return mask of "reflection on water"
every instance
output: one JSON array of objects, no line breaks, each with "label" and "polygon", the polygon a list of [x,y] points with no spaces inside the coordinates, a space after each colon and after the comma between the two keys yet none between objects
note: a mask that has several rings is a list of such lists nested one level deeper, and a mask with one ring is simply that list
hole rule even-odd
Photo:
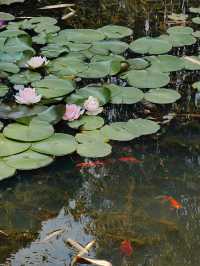
[{"label": "reflection on water", "polygon": [[[1,183],[0,196],[0,229],[5,233],[0,233],[0,262],[18,266],[23,265],[68,265],[75,252],[66,245],[67,238],[75,239],[83,245],[93,239],[97,240],[96,247],[91,252],[91,257],[106,259],[112,262],[114,266],[150,266],[186,266],[190,265],[199,266],[200,259],[199,248],[199,237],[200,199],[199,195],[200,183],[200,161],[199,152],[200,144],[199,137],[200,129],[198,123],[192,123],[187,126],[175,128],[175,123],[169,131],[158,140],[156,136],[138,142],[115,144],[114,151],[111,157],[105,159],[103,165],[89,168],[79,168],[74,165],[82,159],[73,157],[66,157],[59,159],[50,167],[36,171],[19,173],[15,178]],[[190,1],[183,1],[105,0],[98,1],[89,0],[85,1],[70,1],[76,3],[77,16],[65,22],[67,26],[82,27],[97,27],[111,23],[127,25],[133,28],[136,36],[145,34],[145,21],[150,20],[150,34],[164,30],[165,12],[178,11],[184,11]],[[32,1],[27,1],[22,10],[20,6],[14,5],[17,15],[38,15],[37,7],[50,3],[53,4],[57,1],[38,1],[33,9]],[[120,246],[123,240],[130,240],[134,250],[130,257],[123,255],[120,250]],[[60,236],[45,243],[41,242],[48,233],[60,228],[65,228],[65,232]],[[184,206],[180,209],[173,209],[168,202],[161,200],[164,195],[170,195]],[[119,161],[122,156],[131,156],[141,161],[135,163]],[[57,11],[49,13],[59,18],[61,14]],[[43,10],[42,14],[49,14]]]}]

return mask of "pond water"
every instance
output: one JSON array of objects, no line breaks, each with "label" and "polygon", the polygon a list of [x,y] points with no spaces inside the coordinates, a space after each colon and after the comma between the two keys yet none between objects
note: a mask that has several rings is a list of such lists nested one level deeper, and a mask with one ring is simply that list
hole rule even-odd
[{"label": "pond water", "polygon": [[[76,252],[66,244],[68,237],[84,245],[94,239],[96,243],[90,254],[90,258],[104,259],[110,261],[115,266],[179,266],[200,266],[200,222],[200,158],[199,154],[200,146],[200,128],[197,108],[196,115],[177,118],[168,126],[164,126],[159,134],[144,138],[135,141],[113,144],[113,154],[101,160],[99,165],[88,167],[79,164],[89,160],[76,156],[68,156],[57,159],[50,167],[28,172],[18,172],[16,176],[1,183],[0,192],[0,229],[8,235],[0,232],[0,265],[69,265]],[[151,36],[166,29],[164,12],[178,12],[186,10],[189,5],[198,5],[197,1],[176,1],[92,0],[85,1],[75,1],[76,16],[66,20],[65,26],[82,27],[89,27],[93,28],[112,23],[123,25],[133,28],[136,37],[145,35],[144,25],[146,20],[150,20],[150,32]],[[64,11],[42,11],[38,12],[37,8],[48,4],[54,4],[59,1],[27,1],[23,4],[16,4],[3,9],[21,16],[29,16],[41,14],[47,14],[58,18]],[[130,240],[133,250],[130,256],[124,254],[120,248],[124,240]],[[64,229],[63,233],[47,241],[43,241],[49,233],[59,229]],[[173,203],[165,199],[170,195],[182,208],[174,207]],[[187,101],[184,108],[190,108]],[[112,117],[112,110],[108,110],[110,117]],[[118,116],[123,115],[116,110]],[[122,159],[128,157],[132,160]]]}]

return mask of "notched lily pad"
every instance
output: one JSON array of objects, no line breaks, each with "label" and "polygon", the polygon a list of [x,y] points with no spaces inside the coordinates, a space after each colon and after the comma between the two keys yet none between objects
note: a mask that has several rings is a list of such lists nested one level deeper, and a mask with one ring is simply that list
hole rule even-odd
[{"label": "notched lily pad", "polygon": [[78,120],[70,122],[68,124],[71,128],[75,128],[77,129],[81,127],[82,130],[94,130],[100,128],[104,125],[104,119],[102,117],[96,116],[84,116]]},{"label": "notched lily pad", "polygon": [[162,89],[157,88],[159,89],[153,89],[145,93],[145,99],[150,102],[158,104],[170,104],[176,102],[179,98],[180,100],[181,96],[177,91],[170,89],[160,88]]},{"label": "notched lily pad", "polygon": [[16,169],[8,165],[1,159],[0,160],[0,181],[1,181],[14,175],[16,171]]},{"label": "notched lily pad", "polygon": [[112,152],[112,148],[109,144],[96,141],[96,142],[87,143],[79,144],[78,144],[77,148],[77,152],[80,156],[93,158],[104,157],[108,155]]}]

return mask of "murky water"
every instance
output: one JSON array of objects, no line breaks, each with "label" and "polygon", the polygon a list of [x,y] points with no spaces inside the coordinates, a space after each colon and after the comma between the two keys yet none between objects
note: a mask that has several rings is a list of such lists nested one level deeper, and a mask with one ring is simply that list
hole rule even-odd
[{"label": "murky water", "polygon": [[[103,165],[89,168],[76,167],[77,163],[83,162],[84,158],[69,156],[58,159],[49,167],[37,171],[25,172],[19,172],[16,177],[1,183],[0,194],[0,229],[7,234],[0,233],[0,264],[5,265],[70,265],[70,261],[76,253],[65,243],[68,238],[74,239],[83,245],[96,238],[96,244],[90,253],[90,257],[109,260],[115,266],[179,266],[200,266],[200,222],[200,159],[199,155],[200,145],[200,128],[198,119],[194,121],[187,119],[183,119],[182,123],[174,122],[168,129],[164,127],[162,136],[154,136],[127,143],[113,143],[114,151],[110,157],[103,159]],[[74,1],[77,12],[76,16],[66,21],[66,26],[83,27],[96,27],[111,23],[126,25],[133,28],[137,37],[145,34],[144,27],[146,19],[150,19],[150,35],[165,29],[165,18],[164,14],[167,9],[171,11],[183,10],[193,1],[163,1],[105,0],[97,1]],[[35,1],[34,10],[32,0],[23,5],[14,5],[9,9],[20,15],[39,15],[37,8],[48,3],[56,3],[56,1]],[[123,240],[130,240],[133,247],[133,252],[131,256],[125,256],[120,250],[120,246]],[[162,200],[164,195],[169,195],[176,199],[184,208],[176,209],[167,202]],[[61,235],[48,241],[43,241],[49,233],[58,229],[65,229]],[[133,162],[123,162],[118,158],[132,156],[137,159]],[[52,16],[60,17],[60,11],[51,12]],[[44,15],[50,13],[39,11]],[[192,3],[198,5],[198,0]]]}]

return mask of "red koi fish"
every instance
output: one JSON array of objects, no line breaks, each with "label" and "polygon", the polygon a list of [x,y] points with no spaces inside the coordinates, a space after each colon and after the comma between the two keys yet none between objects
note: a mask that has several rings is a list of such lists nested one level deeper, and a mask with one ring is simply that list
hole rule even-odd
[{"label": "red koi fish", "polygon": [[83,162],[76,164],[76,167],[81,168],[86,168],[100,166],[104,165],[104,162],[102,161],[96,160],[98,161],[84,162]]},{"label": "red koi fish", "polygon": [[179,209],[183,208],[182,204],[175,199],[171,196],[169,196],[165,195],[167,196],[163,196],[163,200],[165,200],[169,202],[171,207],[175,209]]},{"label": "red koi fish", "polygon": [[122,253],[123,254],[126,256],[131,256],[133,252],[133,248],[131,242],[129,240],[125,240],[121,243],[120,248],[120,250]]},{"label": "red koi fish", "polygon": [[120,157],[118,160],[122,162],[128,162],[136,164],[141,163],[142,163],[142,161],[137,159],[137,158],[130,156],[126,157]]}]

